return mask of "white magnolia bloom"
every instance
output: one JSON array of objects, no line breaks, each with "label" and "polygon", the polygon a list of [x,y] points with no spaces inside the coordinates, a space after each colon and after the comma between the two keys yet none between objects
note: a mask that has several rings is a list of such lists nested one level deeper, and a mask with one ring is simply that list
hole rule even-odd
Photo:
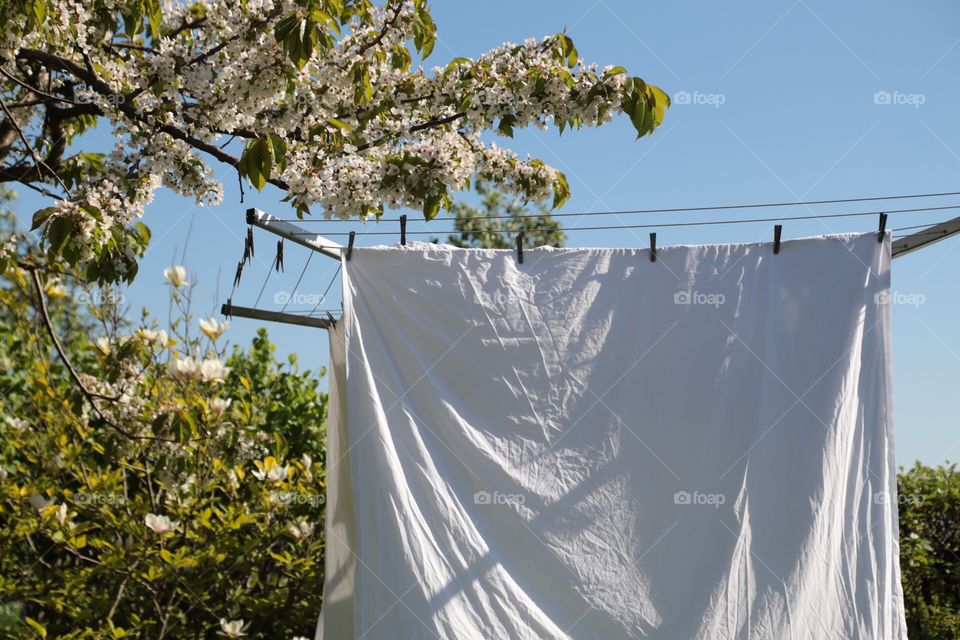
[{"label": "white magnolia bloom", "polygon": [[220,635],[230,638],[238,638],[246,635],[246,630],[249,626],[249,624],[245,625],[243,619],[229,621],[222,617],[219,622],[221,628]]},{"label": "white magnolia bloom", "polygon": [[211,412],[216,416],[222,416],[232,403],[232,399],[214,398],[208,402]]},{"label": "white magnolia bloom", "polygon": [[288,529],[292,537],[297,540],[308,538],[314,533],[314,524],[303,520],[301,520],[296,523],[291,523],[288,525]]},{"label": "white magnolia bloom", "polygon": [[164,269],[163,274],[166,280],[175,287],[185,286],[189,286],[189,284],[186,280],[186,271],[184,267],[178,265]]},{"label": "white magnolia bloom", "polygon": [[111,344],[109,338],[105,337],[101,337],[96,339],[94,343],[96,347],[101,353],[105,355],[109,355],[111,351]]},{"label": "white magnolia bloom", "polygon": [[56,518],[61,525],[65,524],[67,520],[68,510],[66,503],[59,505],[55,513]]},{"label": "white magnolia bloom", "polygon": [[161,535],[173,531],[179,527],[179,522],[173,521],[166,516],[149,513],[145,518],[145,522],[146,526],[156,533]]},{"label": "white magnolia bloom", "polygon": [[160,346],[164,346],[168,344],[169,340],[168,334],[163,330],[153,330],[145,328],[137,330],[137,335],[146,343]]},{"label": "white magnolia bloom", "polygon": [[220,321],[214,318],[211,318],[207,320],[201,319],[199,323],[202,332],[212,340],[216,340],[226,331],[229,326],[229,321]]},{"label": "white magnolia bloom", "polygon": [[192,356],[188,356],[182,359],[175,357],[170,361],[170,366],[171,372],[174,376],[186,379],[196,378],[200,376],[200,364]]},{"label": "white magnolia bloom", "polygon": [[202,361],[199,366],[199,372],[202,379],[207,382],[222,382],[225,377],[229,372],[230,368],[223,365],[219,359],[211,358]]}]

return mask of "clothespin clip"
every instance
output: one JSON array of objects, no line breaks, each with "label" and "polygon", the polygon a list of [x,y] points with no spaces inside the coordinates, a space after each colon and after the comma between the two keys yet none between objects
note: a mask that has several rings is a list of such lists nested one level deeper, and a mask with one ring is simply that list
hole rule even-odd
[{"label": "clothespin clip", "polygon": [[657,233],[650,233],[650,261],[655,263],[656,259],[656,243]]},{"label": "clothespin clip", "polygon": [[400,215],[400,242],[402,246],[406,246],[406,231],[407,215]]},{"label": "clothespin clip", "polygon": [[283,262],[284,258],[283,251],[283,239],[277,241],[277,253],[275,263],[276,268],[277,272],[283,272]]},{"label": "clothespin clip", "polygon": [[336,320],[330,311],[327,311],[326,314],[331,327],[335,327],[336,325]]},{"label": "clothespin clip", "polygon": [[888,213],[881,213],[879,221],[878,242],[882,243],[884,239]]},{"label": "clothespin clip", "polygon": [[356,234],[355,231],[350,231],[349,234],[348,245],[347,250],[345,258],[348,262],[351,258]]},{"label": "clothespin clip", "polygon": [[244,263],[245,262],[242,260],[238,262],[233,285],[235,287],[239,285],[241,279]]},{"label": "clothespin clip", "polygon": [[244,263],[248,262],[251,258],[251,254],[249,232],[248,235],[244,240],[244,247],[242,259]]},{"label": "clothespin clip", "polygon": [[226,304],[222,305],[221,311],[224,316],[228,318],[232,318],[232,298],[228,298]]},{"label": "clothespin clip", "polygon": [[254,247],[254,238],[253,234],[252,227],[248,227],[246,242],[246,247],[249,252],[249,259],[255,256]]},{"label": "clothespin clip", "polygon": [[523,254],[524,232],[520,231],[517,235],[516,239],[517,255],[517,260],[518,264],[523,264]]},{"label": "clothespin clip", "polygon": [[773,253],[778,254],[780,250],[782,229],[783,225],[774,225],[774,236]]}]

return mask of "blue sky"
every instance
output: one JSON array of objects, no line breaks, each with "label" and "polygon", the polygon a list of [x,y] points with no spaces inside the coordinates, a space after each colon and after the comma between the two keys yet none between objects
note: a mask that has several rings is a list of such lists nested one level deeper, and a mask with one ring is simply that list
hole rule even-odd
[{"label": "blue sky", "polygon": [[[537,130],[518,131],[510,147],[537,156],[567,172],[573,194],[564,211],[597,211],[960,191],[960,122],[955,115],[960,91],[956,71],[960,61],[960,5],[950,1],[842,3],[823,0],[719,3],[702,0],[650,3],[622,0],[571,1],[545,0],[462,2],[435,0],[432,4],[440,39],[427,65],[443,65],[454,56],[475,56],[501,43],[568,30],[586,61],[621,65],[687,103],[674,105],[658,133],[637,142],[627,120],[562,136]],[[960,377],[960,333],[955,328],[960,309],[955,278],[960,271],[960,237],[894,261],[893,343],[897,460],[908,465],[917,459],[929,464],[960,459],[960,423],[952,403]],[[250,194],[241,205],[236,174],[217,166],[226,188],[223,205],[205,209],[161,191],[144,218],[155,234],[137,281],[124,294],[134,311],[145,306],[165,318],[167,294],[161,271],[184,255],[195,285],[194,300],[200,315],[212,315],[227,295],[242,247],[245,208],[252,205],[287,218],[291,213],[275,191]],[[659,245],[751,241],[771,238],[771,223],[719,227],[659,229]],[[315,368],[327,362],[327,337],[323,331],[272,324],[270,331],[282,354],[297,352],[304,367]],[[784,238],[876,228],[876,218],[785,222]],[[286,273],[273,275],[258,306],[278,309],[274,295],[292,290],[309,251],[287,244]],[[252,307],[265,276],[274,240],[258,231],[259,260],[248,270],[233,302]],[[647,246],[647,230],[575,233],[568,246]],[[313,258],[298,291],[319,296],[335,272],[336,262],[318,255]],[[890,215],[890,228],[941,221],[957,213],[939,212]],[[723,213],[646,215],[629,221],[658,223],[719,217]],[[235,318],[228,334],[232,342],[247,343],[260,323]],[[17,208],[25,219],[44,202],[22,188]],[[450,222],[418,223],[412,211],[409,230],[431,229],[444,238]],[[816,208],[816,214],[876,209],[870,203]],[[327,231],[361,230],[360,223],[314,225]],[[805,215],[815,211],[801,207],[777,210],[772,215]],[[338,282],[322,308],[339,307]],[[109,141],[101,131],[84,143],[98,147]],[[960,196],[928,204],[960,204]],[[888,207],[927,206],[921,201]]]}]

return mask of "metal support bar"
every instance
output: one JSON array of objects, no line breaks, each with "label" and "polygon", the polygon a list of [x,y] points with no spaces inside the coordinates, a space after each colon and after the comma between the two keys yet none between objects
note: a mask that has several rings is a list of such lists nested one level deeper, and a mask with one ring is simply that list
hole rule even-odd
[{"label": "metal support bar", "polygon": [[939,241],[956,234],[960,233],[960,217],[958,217],[918,231],[908,236],[894,241],[892,245],[892,257],[896,258]]},{"label": "metal support bar", "polygon": [[221,308],[221,313],[231,316],[289,324],[325,329],[329,328],[334,323],[328,318],[322,318],[285,313],[224,304]]},{"label": "metal support bar", "polygon": [[312,234],[297,226],[289,223],[257,209],[252,208],[247,210],[247,223],[258,227],[291,241],[316,251],[329,257],[340,260],[342,245],[318,234]]}]

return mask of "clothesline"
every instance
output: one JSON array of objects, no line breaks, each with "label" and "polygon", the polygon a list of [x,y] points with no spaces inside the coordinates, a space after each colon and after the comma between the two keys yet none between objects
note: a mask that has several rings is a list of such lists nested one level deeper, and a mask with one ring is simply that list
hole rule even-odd
[{"label": "clothesline", "polygon": [[[550,213],[551,217],[569,217],[623,215],[712,211],[763,208],[774,208],[867,202],[945,197],[960,195],[960,192],[941,192],[937,193],[912,194],[802,201],[757,203],[726,205],[716,205],[689,207],[655,208],[603,211],[575,212],[562,212]],[[544,214],[535,213],[533,214],[481,216],[466,216],[458,219],[465,220],[488,220],[542,217]],[[278,221],[306,223],[333,223],[346,221],[338,218],[285,218]],[[399,222],[400,218],[380,218],[377,222]]]},{"label": "clothesline", "polygon": [[[883,211],[879,210],[829,214],[805,215],[725,220],[706,220],[686,222],[652,223],[612,225],[599,225],[578,227],[556,228],[555,231],[569,232],[635,229],[648,229],[743,224],[826,219],[873,216],[877,216],[883,213],[890,214],[897,214],[954,210],[960,210],[960,205],[947,205],[947,206],[895,209]],[[397,236],[397,230],[385,230],[383,231],[356,231],[355,236]],[[405,231],[407,235],[434,235],[447,232],[436,230]],[[506,230],[474,230],[460,231],[471,234],[502,234]],[[349,236],[351,232],[325,232],[324,236]],[[305,232],[294,232],[294,235],[308,237],[316,234]]]}]

